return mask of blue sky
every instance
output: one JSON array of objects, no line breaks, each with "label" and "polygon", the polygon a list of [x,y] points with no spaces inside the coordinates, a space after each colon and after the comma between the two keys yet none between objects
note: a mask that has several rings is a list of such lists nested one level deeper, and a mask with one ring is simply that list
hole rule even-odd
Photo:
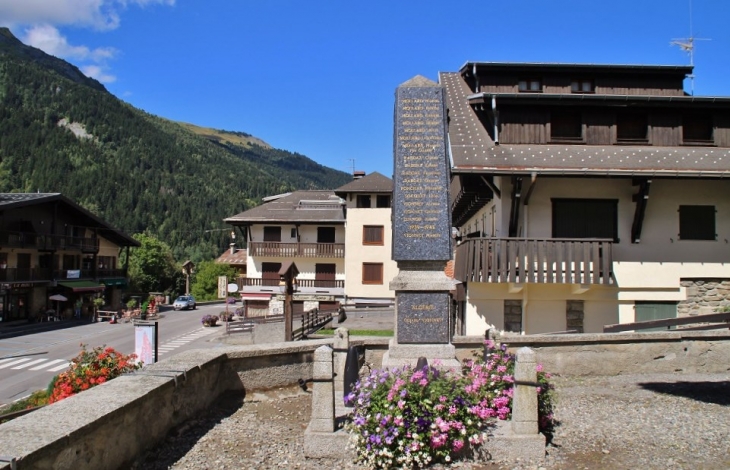
[{"label": "blue sky", "polygon": [[686,65],[690,57],[669,41],[690,36],[690,5],[694,37],[711,39],[695,41],[695,95],[730,96],[730,0],[527,0],[371,1],[197,0],[0,0],[0,25],[8,26],[20,40],[71,62],[101,82],[117,97],[151,114],[208,127],[250,133],[279,148],[303,154],[327,166],[345,171],[355,169],[392,175],[393,104],[396,86],[418,74],[437,80],[438,71],[456,71],[467,61],[598,63]]}]

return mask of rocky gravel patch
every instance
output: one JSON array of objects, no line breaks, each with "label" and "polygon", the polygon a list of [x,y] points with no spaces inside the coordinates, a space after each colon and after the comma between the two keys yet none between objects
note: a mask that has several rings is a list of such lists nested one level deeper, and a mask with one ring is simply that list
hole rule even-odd
[{"label": "rocky gravel patch", "polygon": [[[688,469],[720,470],[730,468],[730,373],[724,374],[680,374],[626,375],[611,377],[555,377],[557,400],[555,413],[559,423],[548,445],[546,458],[540,462],[460,462],[447,467],[477,470],[490,469]],[[241,397],[225,396],[207,413],[175,429],[163,444],[141,456],[131,469],[356,469],[363,468],[352,462],[339,460],[307,460],[303,454],[303,436],[311,411],[311,395],[295,387]]]}]

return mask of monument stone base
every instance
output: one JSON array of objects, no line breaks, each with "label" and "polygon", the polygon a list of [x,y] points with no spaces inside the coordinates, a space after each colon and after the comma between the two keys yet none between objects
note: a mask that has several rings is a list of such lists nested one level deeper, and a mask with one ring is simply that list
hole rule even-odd
[{"label": "monument stone base", "polygon": [[515,461],[518,459],[522,462],[527,461],[537,463],[541,461],[545,458],[546,450],[546,439],[545,435],[540,433],[532,434],[515,434],[512,429],[512,422],[498,420],[495,427],[491,432],[487,441],[482,444],[478,451],[480,455],[480,460],[505,461]]},{"label": "monument stone base", "polygon": [[352,450],[349,444],[350,434],[342,429],[337,430],[334,432],[328,432],[312,431],[309,425],[304,434],[304,454],[306,458],[319,459],[324,459],[329,458],[334,459],[338,459],[350,457],[353,462],[356,456],[354,450]]},{"label": "monument stone base", "polygon": [[[398,344],[395,339],[390,339],[389,348],[383,355],[382,364],[383,368],[389,368],[401,367],[407,365],[415,367],[419,358],[423,357],[427,359],[429,365],[443,370],[455,368],[460,371],[461,365],[456,356],[456,350],[454,345],[450,344]],[[438,361],[439,365],[434,363]]]}]

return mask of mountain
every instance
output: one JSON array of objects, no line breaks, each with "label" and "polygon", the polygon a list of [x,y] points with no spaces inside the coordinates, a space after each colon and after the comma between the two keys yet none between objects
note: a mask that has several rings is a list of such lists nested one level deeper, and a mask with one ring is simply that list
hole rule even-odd
[{"label": "mountain", "polygon": [[22,43],[6,28],[0,28],[0,192],[60,192],[95,213],[114,226],[130,234],[147,231],[169,244],[178,260],[212,259],[228,246],[230,229],[221,220],[257,205],[262,197],[300,189],[333,189],[351,180],[351,175],[321,165],[303,155],[273,148],[261,140],[245,133],[210,129],[164,119],[135,108],[112,95],[98,82],[85,76],[73,65]]}]

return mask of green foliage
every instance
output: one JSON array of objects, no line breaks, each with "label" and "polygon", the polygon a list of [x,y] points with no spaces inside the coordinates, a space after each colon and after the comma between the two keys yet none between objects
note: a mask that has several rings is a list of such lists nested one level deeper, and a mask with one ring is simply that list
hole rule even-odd
[{"label": "green foliage", "polygon": [[[332,189],[350,181],[350,175],[323,166],[302,155],[255,144],[256,139],[223,138],[221,131],[196,133],[180,124],[145,113],[111,95],[98,82],[85,78],[71,65],[35,50],[33,54],[0,37],[0,186],[0,192],[59,192],[77,202],[114,226],[129,234],[146,232],[171,246],[174,259],[198,261],[215,258],[228,246],[230,234],[222,220],[259,204],[262,197],[300,189]],[[89,138],[78,137],[60,122],[72,123],[85,130]]]},{"label": "green foliage", "polygon": [[[141,246],[131,251],[129,262],[129,273],[131,290],[137,292],[162,292],[169,291],[175,284],[176,277],[181,276],[181,270],[175,262],[171,249],[167,244],[149,233],[143,233],[132,236],[141,243]],[[122,264],[126,261],[123,255]]]},{"label": "green foliage", "polygon": [[218,299],[218,280],[219,276],[227,276],[229,283],[236,279],[237,275],[235,269],[225,264],[216,263],[213,261],[204,261],[196,265],[196,271],[194,275],[194,279],[191,283],[191,293],[198,300],[214,300]]},{"label": "green foliage", "polygon": [[48,404],[50,393],[48,390],[39,390],[34,392],[29,396],[17,401],[6,407],[0,410],[0,423],[5,422],[2,417],[4,415],[24,410],[46,405]]}]

